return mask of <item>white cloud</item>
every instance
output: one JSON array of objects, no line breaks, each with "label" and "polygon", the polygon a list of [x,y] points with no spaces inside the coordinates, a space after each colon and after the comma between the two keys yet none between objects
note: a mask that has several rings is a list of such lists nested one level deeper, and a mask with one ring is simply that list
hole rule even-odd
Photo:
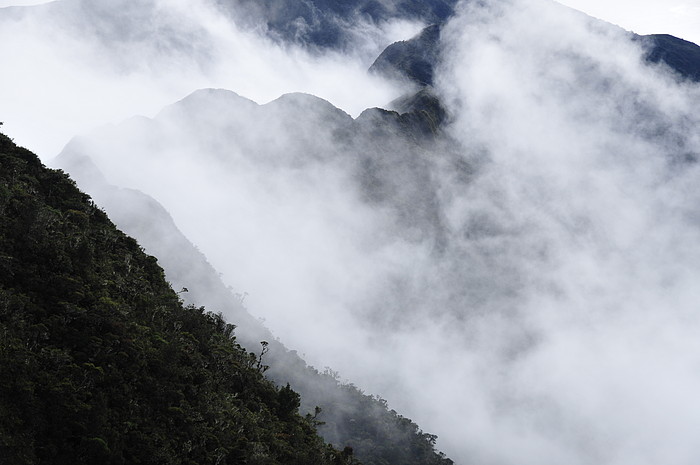
[{"label": "white cloud", "polygon": [[[694,214],[698,167],[680,162],[685,153],[700,153],[700,147],[690,134],[700,123],[691,104],[700,98],[698,86],[681,86],[645,67],[640,52],[620,31],[604,28],[556,6],[536,1],[493,1],[490,8],[466,8],[444,33],[453,52],[440,76],[440,86],[455,112],[453,135],[463,141],[467,151],[486,150],[490,157],[469,191],[453,194],[462,199],[452,221],[456,227],[466,223],[477,204],[513,235],[492,237],[490,245],[463,244],[515,268],[515,276],[526,278],[513,287],[510,316],[479,318],[480,335],[460,353],[469,363],[463,366],[456,360],[449,366],[459,379],[479,380],[443,405],[479,419],[443,433],[449,453],[464,460],[474,457],[488,463],[646,464],[695,462],[700,451],[688,433],[700,425],[700,410],[694,408],[692,392],[700,386],[700,351],[694,335],[700,324],[696,311],[700,229]],[[519,344],[518,331],[529,334],[530,345],[512,355],[508,344]],[[480,313],[492,316],[495,309],[487,302]]]},{"label": "white cloud", "polygon": [[[199,88],[210,87],[227,88],[260,102],[269,101],[284,93],[299,91],[313,93],[356,115],[368,106],[382,105],[399,95],[389,84],[367,74],[366,70],[382,48],[400,35],[411,34],[417,26],[406,22],[387,24],[385,30],[367,27],[357,54],[350,56],[331,52],[317,57],[297,47],[277,45],[253,32],[245,32],[201,2],[169,2],[147,1],[136,4],[123,1],[111,6],[80,6],[78,11],[55,4],[57,8],[48,10],[44,7],[27,13],[25,19],[17,20],[0,13],[0,57],[5,65],[0,95],[6,132],[45,158],[54,156],[73,135],[111,121],[118,121],[134,114],[152,115],[159,109]],[[117,31],[107,24],[118,24],[125,29]]]}]

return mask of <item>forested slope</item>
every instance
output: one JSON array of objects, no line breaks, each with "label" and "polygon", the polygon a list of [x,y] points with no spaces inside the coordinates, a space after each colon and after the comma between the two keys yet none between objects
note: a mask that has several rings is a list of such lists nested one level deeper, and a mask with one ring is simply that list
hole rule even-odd
[{"label": "forested slope", "polygon": [[[134,159],[120,161],[120,166],[140,166],[138,173],[148,175],[148,160],[163,156],[163,145],[175,140],[165,128],[179,130],[181,123],[197,131],[181,131],[180,147],[198,146],[187,154],[196,154],[196,164],[225,172],[225,181],[236,185],[236,173],[222,170],[216,160],[226,160],[226,152],[212,152],[211,146],[227,150],[241,143],[255,156],[255,162],[273,161],[278,168],[327,162],[341,156],[319,149],[319,141],[333,134],[326,134],[328,125],[337,130],[347,151],[356,155],[358,184],[369,184],[363,191],[373,204],[388,204],[382,193],[390,191],[403,204],[418,205],[429,200],[427,192],[417,195],[418,183],[398,190],[388,165],[399,156],[417,179],[424,174],[416,160],[421,132],[411,129],[426,126],[418,115],[369,110],[355,121],[325,101],[309,95],[287,95],[268,105],[259,106],[226,90],[200,90],[165,110],[154,120],[138,118],[101,133],[98,138],[76,138],[56,160],[109,214],[112,220],[159,259],[175,289],[188,288],[180,296],[186,301],[222,312],[237,325],[237,341],[249,350],[259,351],[261,339],[268,341],[265,364],[270,366],[265,375],[282,387],[288,383],[302,395],[301,413],[314,412],[316,406],[320,407],[318,431],[325,440],[339,448],[352,447],[356,458],[366,465],[409,465],[448,464],[453,462],[436,450],[435,436],[422,431],[416,423],[387,407],[387,402],[340,381],[332,375],[332,369],[323,374],[308,365],[295,351],[291,351],[241,305],[242,294],[237,295],[221,281],[221,277],[204,256],[178,229],[168,211],[153,198],[139,191],[110,185],[92,159],[102,162],[105,145]],[[287,139],[289,130],[310,136],[281,146],[286,150],[280,154],[276,144]],[[260,139],[259,134],[267,134],[255,125],[285,128],[276,132],[276,139]],[[138,144],[138,138],[124,132],[136,128],[153,140],[153,144]],[[439,220],[415,215],[401,220],[413,224],[424,219],[437,227]],[[223,216],[211,214],[206,220],[212,225]],[[371,139],[384,141],[379,146],[368,145]],[[220,129],[230,140],[211,133]],[[170,151],[169,161],[175,160],[177,151]],[[205,136],[196,143],[187,137]],[[164,170],[160,172],[161,180],[169,179]],[[405,141],[406,134],[414,132],[413,137]],[[429,227],[426,236],[435,233]]]},{"label": "forested slope", "polygon": [[312,419],[298,416],[299,396],[288,387],[278,388],[263,378],[263,359],[246,352],[236,343],[233,326],[201,308],[185,307],[166,281],[156,259],[145,254],[137,242],[120,232],[86,194],[81,193],[63,172],[46,169],[34,154],[15,146],[9,138],[0,134],[0,341],[0,456],[3,464],[128,464],[147,463],[178,464],[316,464],[353,462],[349,449],[341,453],[324,444],[316,434]]}]

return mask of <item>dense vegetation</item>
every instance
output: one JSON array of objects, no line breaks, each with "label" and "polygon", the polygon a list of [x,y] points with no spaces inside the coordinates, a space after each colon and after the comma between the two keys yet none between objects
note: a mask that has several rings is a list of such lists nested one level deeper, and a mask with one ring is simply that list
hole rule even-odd
[{"label": "dense vegetation", "polygon": [[116,229],[104,213],[61,172],[44,168],[34,154],[15,146],[9,138],[0,134],[0,374],[0,456],[4,465],[45,463],[58,464],[337,464],[354,462],[350,448],[338,453],[316,435],[313,418],[298,416],[299,396],[287,386],[278,388],[263,378],[263,359],[245,351],[234,341],[233,326],[201,308],[183,306],[177,294],[170,288],[155,258],[146,255],[136,242]]},{"label": "dense vegetation", "polygon": [[302,400],[302,410],[313,408],[308,402],[309,398],[324,406],[316,417],[321,423],[318,427],[319,433],[330,443],[338,446],[347,445],[353,448],[354,455],[365,465],[452,465],[453,461],[435,449],[436,436],[422,431],[416,423],[388,408],[387,401],[377,396],[368,395],[354,385],[340,382],[336,373],[329,369],[321,373],[306,365],[298,357],[296,364],[293,356],[286,355],[279,358],[288,363],[285,372],[294,388],[304,393]]}]

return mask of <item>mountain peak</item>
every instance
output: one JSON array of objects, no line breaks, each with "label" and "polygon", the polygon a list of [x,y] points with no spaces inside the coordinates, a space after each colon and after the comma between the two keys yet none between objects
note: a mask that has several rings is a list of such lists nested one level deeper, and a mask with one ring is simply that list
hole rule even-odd
[{"label": "mountain peak", "polygon": [[637,39],[642,40],[648,50],[646,59],[650,62],[655,63],[664,63],[682,77],[696,82],[700,82],[700,46],[692,42],[687,41],[668,34],[652,34],[654,35],[638,36]]},{"label": "mountain peak", "polygon": [[215,113],[218,111],[229,112],[231,108],[238,108],[248,110],[258,107],[257,103],[230,90],[218,88],[203,88],[195,91],[178,101],[164,108],[156,115],[155,119],[159,119],[177,114],[186,114],[203,106],[211,107]]}]

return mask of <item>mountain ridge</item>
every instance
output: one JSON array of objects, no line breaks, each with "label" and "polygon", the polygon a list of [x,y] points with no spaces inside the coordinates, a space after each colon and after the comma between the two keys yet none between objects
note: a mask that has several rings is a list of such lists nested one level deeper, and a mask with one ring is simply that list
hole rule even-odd
[{"label": "mountain ridge", "polygon": [[221,316],[205,312],[203,308],[185,307],[167,282],[154,257],[146,255],[135,240],[118,231],[103,212],[63,172],[46,169],[35,155],[14,145],[8,137],[0,133],[0,274],[0,369],[6,378],[0,385],[0,453],[8,465],[123,463],[215,464],[266,463],[337,465],[355,463],[350,448],[342,453],[324,444],[316,434],[313,419],[298,415],[299,396],[287,386],[279,389],[263,378],[262,355],[246,354],[233,337],[234,326],[226,323]]},{"label": "mountain ridge", "polygon": [[[302,411],[312,412],[315,406],[321,407],[319,432],[332,444],[352,445],[356,457],[367,464],[450,463],[449,459],[433,450],[435,437],[422,432],[415,423],[386,408],[386,402],[363,393],[352,386],[343,385],[333,376],[319,372],[305,363],[294,351],[289,351],[242,306],[243,296],[226,287],[204,256],[181,235],[169,215],[167,222],[156,221],[151,209],[142,204],[156,201],[143,194],[98,183],[91,169],[82,171],[94,149],[81,143],[79,138],[68,145],[54,163],[73,173],[81,186],[85,186],[123,229],[139,238],[149,252],[162,257],[167,277],[173,280],[175,288],[187,288],[189,292],[180,295],[184,300],[222,311],[238,323],[238,341],[252,352],[257,349],[261,340],[268,341],[266,363],[270,368],[267,374],[281,386],[288,383],[302,395]],[[250,120],[252,115],[220,107],[215,101],[220,98],[224,106],[240,104],[242,108],[263,111],[257,117],[269,122],[264,110],[281,106],[290,111],[285,118],[293,118],[299,109],[317,108],[318,114],[306,114],[301,121],[328,121],[327,114],[337,115],[350,129],[357,123],[345,113],[317,97],[301,94],[288,95],[264,105],[257,105],[230,92],[204,90],[195,92],[152,119],[138,119],[149,128],[164,118],[186,118],[179,123],[188,127],[194,122],[209,121],[208,116],[199,114],[203,108],[217,116],[227,115]],[[151,139],[151,130],[132,126],[133,121],[129,121],[122,129],[131,128]],[[228,133],[235,124],[224,118],[216,123]],[[266,164],[266,154],[255,153],[254,159]],[[197,102],[200,111],[193,112],[192,102]],[[316,159],[321,162],[330,158],[324,156]],[[120,129],[119,125],[107,129]],[[374,436],[366,433],[375,430]],[[169,139],[166,132],[162,137]]]}]

